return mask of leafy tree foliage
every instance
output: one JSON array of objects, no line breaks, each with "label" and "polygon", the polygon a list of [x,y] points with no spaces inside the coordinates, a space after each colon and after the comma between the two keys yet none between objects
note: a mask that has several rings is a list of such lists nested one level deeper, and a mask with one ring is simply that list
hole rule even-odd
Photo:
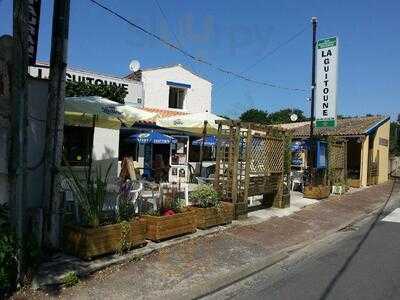
[{"label": "leafy tree foliage", "polygon": [[294,109],[286,108],[269,114],[265,111],[257,109],[250,109],[241,114],[240,119],[242,121],[252,122],[266,124],[275,124],[288,123],[292,122],[289,117],[293,114],[297,114],[298,118],[297,122],[307,121],[308,119],[304,114],[303,110],[298,109]]},{"label": "leafy tree foliage", "polygon": [[248,122],[252,122],[264,124],[268,124],[268,113],[265,111],[257,109],[249,109],[241,114],[239,118],[241,121]]},{"label": "leafy tree foliage", "polygon": [[271,124],[291,123],[290,116],[295,113],[298,117],[298,118],[296,122],[300,122],[308,120],[307,119],[302,110],[298,109],[294,109],[286,108],[287,109],[282,109],[278,111],[269,114],[268,119],[270,124]]},{"label": "leafy tree foliage", "polygon": [[99,85],[91,84],[83,82],[77,82],[67,81],[66,84],[66,97],[89,96],[98,96],[103,97],[115,102],[119,103],[124,104],[124,99],[128,92],[121,86],[113,85]]}]

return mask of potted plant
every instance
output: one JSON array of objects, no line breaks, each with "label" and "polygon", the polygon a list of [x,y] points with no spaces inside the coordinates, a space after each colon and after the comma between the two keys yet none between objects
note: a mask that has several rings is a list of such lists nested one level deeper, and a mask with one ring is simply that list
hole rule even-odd
[{"label": "potted plant", "polygon": [[337,172],[333,169],[332,168],[329,172],[329,176],[332,186],[332,193],[335,194],[341,195],[345,193],[346,191],[346,185],[345,183]]},{"label": "potted plant", "polygon": [[197,228],[204,229],[215,226],[219,225],[228,224],[232,222],[234,214],[234,207],[232,203],[222,202],[219,193],[215,191],[212,185],[200,185],[191,193],[190,198],[192,205],[192,209],[196,212],[197,216]]},{"label": "potted plant", "polygon": [[146,226],[144,221],[135,216],[135,211],[130,201],[130,196],[131,182],[120,181],[116,209],[111,215],[106,215],[103,210],[106,198],[107,188],[111,164],[104,174],[99,166],[95,171],[94,181],[87,176],[86,180],[80,180],[72,171],[70,167],[65,174],[65,178],[79,206],[82,216],[82,221],[78,224],[66,224],[64,227],[64,246],[66,251],[85,259],[91,259],[94,257],[105,254],[125,251],[138,246],[145,245],[145,234]]},{"label": "potted plant", "polygon": [[196,215],[194,211],[185,207],[184,200],[179,197],[179,190],[177,186],[174,185],[169,187],[167,192],[162,194],[161,200],[158,204],[156,210],[145,212],[141,217],[146,221],[147,229],[146,235],[147,239],[157,242],[173,237],[179,236],[190,233],[194,233],[196,230]]},{"label": "potted plant", "polygon": [[346,186],[343,181],[338,181],[332,185],[332,193],[334,194],[341,195],[345,193],[346,191]]}]

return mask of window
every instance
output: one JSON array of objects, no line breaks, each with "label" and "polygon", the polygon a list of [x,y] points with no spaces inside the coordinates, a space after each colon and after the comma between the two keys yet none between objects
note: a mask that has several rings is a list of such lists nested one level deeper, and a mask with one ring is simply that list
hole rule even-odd
[{"label": "window", "polygon": [[184,100],[186,91],[187,90],[179,88],[170,86],[169,95],[169,108],[182,109],[183,109]]},{"label": "window", "polygon": [[93,137],[93,133],[94,131],[92,127],[86,127],[64,126],[64,136],[63,145],[64,159],[72,166],[77,165],[83,166],[88,165],[89,157],[90,150],[92,149]]},{"label": "window", "polygon": [[119,161],[121,161],[126,157],[132,157],[133,160],[136,161],[138,160],[138,154],[137,152],[138,148],[138,144],[135,142],[130,141],[129,137],[137,132],[133,130],[128,130],[124,129],[126,130],[120,130],[119,143]]}]

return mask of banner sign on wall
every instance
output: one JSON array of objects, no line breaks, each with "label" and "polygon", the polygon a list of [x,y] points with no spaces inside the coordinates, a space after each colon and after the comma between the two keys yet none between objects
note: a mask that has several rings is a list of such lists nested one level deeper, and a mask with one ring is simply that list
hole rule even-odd
[{"label": "banner sign on wall", "polygon": [[337,84],[338,47],[338,37],[332,37],[326,39],[318,40],[316,47],[316,79],[315,102],[315,111],[316,127],[336,127],[336,106]]},{"label": "banner sign on wall", "polygon": [[[80,70],[76,70],[68,68],[66,71],[66,81],[79,82],[83,82],[96,85],[113,85],[123,87],[127,92],[125,99],[125,103],[132,105],[136,107],[143,107],[143,102],[144,98],[143,87],[142,83],[137,81],[124,79],[106,75],[93,73],[94,72]],[[34,66],[29,67],[29,74],[36,78],[45,79],[49,79],[49,65],[41,63]]]},{"label": "banner sign on wall", "polygon": [[36,61],[38,43],[39,27],[40,20],[41,0],[30,0],[26,1],[27,9],[27,20],[26,20],[28,43],[28,50],[27,48],[29,59],[29,65],[35,65]]}]

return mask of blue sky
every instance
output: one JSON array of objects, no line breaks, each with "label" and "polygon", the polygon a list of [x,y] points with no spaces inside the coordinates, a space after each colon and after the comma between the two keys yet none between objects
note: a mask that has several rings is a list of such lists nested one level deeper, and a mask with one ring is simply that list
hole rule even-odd
[{"label": "blue sky", "polygon": [[[236,72],[241,72],[265,54],[302,29],[307,28],[301,35],[250,70],[245,75],[256,80],[267,81],[290,87],[309,89],[311,68],[311,16],[318,16],[318,38],[338,35],[340,42],[338,113],[348,115],[360,115],[368,113],[395,116],[400,112],[399,96],[400,78],[400,17],[400,1],[355,0],[351,1],[296,1],[292,0],[268,1],[257,0],[247,1],[208,1],[158,0],[168,19],[166,23],[154,0],[142,1],[121,1],[99,0],[144,27],[177,44],[171,29],[175,32],[184,49],[215,64]],[[213,108],[216,113],[234,116],[251,107],[272,111],[287,107],[300,108],[309,112],[308,93],[281,90],[246,82],[229,76],[204,65],[192,62],[177,52],[161,44],[96,7],[87,0],[72,0],[70,24],[69,65],[109,74],[118,75],[127,75],[129,60],[138,59],[143,68],[180,63],[186,65],[213,82]],[[49,61],[50,47],[52,1],[42,0],[42,9],[38,56],[38,60]],[[11,32],[12,0],[0,0],[0,34]]]}]

